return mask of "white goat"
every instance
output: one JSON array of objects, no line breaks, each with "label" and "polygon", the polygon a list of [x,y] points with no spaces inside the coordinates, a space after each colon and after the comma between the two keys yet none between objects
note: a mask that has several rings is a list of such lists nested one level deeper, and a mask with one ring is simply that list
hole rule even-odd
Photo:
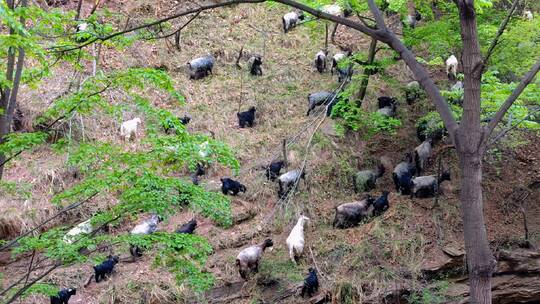
[{"label": "white goat", "polygon": [[446,61],[446,72],[449,79],[455,79],[457,75],[458,62],[457,58],[453,55],[451,55]]},{"label": "white goat", "polygon": [[88,234],[92,232],[92,227],[90,220],[90,219],[81,223],[80,223],[73,228],[67,232],[63,239],[64,242],[68,244],[72,244],[75,240],[76,239],[75,237],[81,234]]},{"label": "white goat", "polygon": [[301,214],[295,226],[294,226],[286,240],[286,243],[288,247],[291,260],[296,264],[296,258],[301,256],[303,252],[304,248],[304,224],[310,219]]},{"label": "white goat", "polygon": [[154,214],[148,219],[137,225],[131,230],[131,234],[150,234],[156,231],[157,229],[157,225],[159,221],[159,217],[158,216]]},{"label": "white goat", "polygon": [[131,139],[136,136],[138,127],[138,123],[139,124],[143,123],[139,117],[123,122],[120,129],[120,134],[123,140],[126,140],[126,138]]},{"label": "white goat", "polygon": [[[157,226],[159,221],[159,217],[155,214],[153,214],[150,218],[137,225],[132,229],[130,233],[132,234],[139,235],[144,235],[151,234],[158,230]],[[133,257],[138,257],[142,256],[142,249],[134,245],[130,245],[130,252]]]},{"label": "white goat", "polygon": [[524,18],[525,18],[530,21],[532,21],[534,17],[532,11],[528,10],[526,10],[526,12],[525,10],[523,14]]}]

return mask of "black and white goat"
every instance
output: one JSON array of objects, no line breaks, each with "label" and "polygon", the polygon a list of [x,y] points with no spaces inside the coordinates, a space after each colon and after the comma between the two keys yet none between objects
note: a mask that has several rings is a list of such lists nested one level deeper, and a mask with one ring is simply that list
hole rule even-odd
[{"label": "black and white goat", "polygon": [[300,20],[304,20],[305,16],[303,12],[298,13],[296,12],[290,12],[288,13],[287,13],[282,17],[284,34],[285,33],[286,33],[291,29],[296,26],[299,21]]},{"label": "black and white goat", "polygon": [[385,167],[381,164],[379,164],[377,170],[363,170],[356,173],[354,177],[354,191],[357,193],[368,192],[376,187],[376,180],[383,176],[385,172]]},{"label": "black and white goat", "polygon": [[393,171],[393,180],[395,185],[396,191],[400,192],[403,195],[410,194],[411,189],[410,188],[410,183],[412,178],[416,173],[416,167],[413,161],[412,155],[408,151],[405,155],[404,160],[395,167]]},{"label": "black and white goat", "polygon": [[446,72],[449,79],[452,80],[456,79],[457,75],[458,63],[456,56],[452,55],[446,60]]},{"label": "black and white goat", "polygon": [[325,51],[322,50],[318,52],[315,57],[315,66],[317,70],[319,73],[323,73],[326,69],[326,59],[327,55]]},{"label": "black and white goat", "polygon": [[190,71],[190,79],[200,79],[205,77],[211,74],[215,63],[215,58],[209,55],[208,56],[200,57],[192,60],[187,63],[188,67]]},{"label": "black and white goat", "polygon": [[416,166],[416,173],[419,174],[424,170],[431,159],[433,151],[432,146],[434,141],[430,138],[428,138],[418,146],[415,149],[414,154],[414,158]]},{"label": "black and white goat", "polygon": [[411,179],[411,198],[415,197],[422,198],[433,197],[439,192],[440,184],[446,180],[451,181],[450,171],[445,169],[439,178],[435,175],[425,176],[421,176]]},{"label": "black and white goat", "polygon": [[258,272],[259,263],[262,256],[266,248],[274,246],[271,239],[266,239],[262,244],[258,245],[251,246],[242,250],[238,255],[236,260],[236,264],[238,268],[240,275],[242,279],[247,280],[249,271]]},{"label": "black and white goat", "polygon": [[254,76],[262,76],[263,72],[262,71],[262,57],[258,55],[253,55],[255,56],[251,56],[249,60],[250,68],[250,74]]},{"label": "black and white goat", "polygon": [[278,195],[281,198],[285,197],[296,183],[299,182],[299,179],[304,179],[305,181],[305,171],[304,171],[300,169],[296,169],[287,172],[283,174],[278,177],[279,190]]},{"label": "black and white goat", "polygon": [[329,102],[333,99],[335,95],[333,93],[326,91],[322,91],[318,92],[309,94],[307,98],[308,100],[308,110],[306,116],[309,116],[310,112],[314,110],[317,106],[320,106]]},{"label": "black and white goat", "polygon": [[57,295],[51,296],[50,297],[50,303],[53,304],[68,304],[70,297],[76,294],[76,288],[66,288],[68,289],[63,289],[59,291]]},{"label": "black and white goat", "polygon": [[[155,214],[153,214],[150,218],[137,225],[131,230],[130,234],[135,235],[146,235],[154,233],[158,228],[159,216]],[[142,249],[137,246],[131,245],[130,248],[130,252],[133,257],[138,257],[142,256]]]},{"label": "black and white goat", "polygon": [[243,184],[230,178],[221,178],[222,185],[221,188],[222,192],[225,196],[229,194],[234,196],[238,195],[239,191],[245,193],[247,189]]},{"label": "black and white goat", "polygon": [[373,204],[374,200],[369,194],[365,199],[356,202],[346,203],[338,206],[335,210],[335,218],[333,224],[333,228],[344,229],[352,227],[357,225],[364,219],[371,216],[373,213]]}]

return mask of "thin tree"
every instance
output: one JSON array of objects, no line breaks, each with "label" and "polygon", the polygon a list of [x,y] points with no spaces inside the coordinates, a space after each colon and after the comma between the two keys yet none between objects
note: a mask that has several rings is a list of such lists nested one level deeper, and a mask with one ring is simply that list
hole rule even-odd
[{"label": "thin tree", "polygon": [[[23,47],[15,48],[9,46],[5,76],[7,81],[11,82],[11,86],[5,87],[0,87],[0,145],[5,142],[6,136],[10,133],[13,117],[17,103],[17,97],[22,75],[24,65],[25,51]],[[2,178],[4,169],[5,155],[0,152],[0,179]],[[15,8],[15,0],[8,0],[7,5],[9,9],[14,10]],[[14,28],[9,28],[9,35],[19,35]],[[23,0],[20,5],[24,8],[27,4],[27,0]],[[25,20],[21,18],[21,24],[24,26]]]}]

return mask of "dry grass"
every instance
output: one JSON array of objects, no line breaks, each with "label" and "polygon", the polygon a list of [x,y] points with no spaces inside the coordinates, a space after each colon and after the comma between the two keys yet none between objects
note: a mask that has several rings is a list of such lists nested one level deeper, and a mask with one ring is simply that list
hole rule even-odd
[{"label": "dry grass", "polygon": [[[188,112],[193,118],[187,129],[196,133],[214,133],[217,138],[235,149],[242,166],[241,172],[237,179],[246,184],[248,192],[233,200],[233,213],[237,216],[249,210],[255,213],[253,217],[228,229],[223,229],[189,211],[173,216],[159,228],[170,231],[195,216],[199,221],[197,233],[208,238],[216,250],[205,267],[216,277],[216,286],[240,280],[234,262],[239,249],[272,236],[276,249],[264,255],[265,273],[293,282],[300,280],[313,261],[306,256],[297,267],[287,261],[285,240],[299,212],[312,218],[306,230],[306,244],[311,244],[315,258],[327,278],[323,285],[331,290],[333,282],[350,282],[361,291],[360,299],[373,299],[395,287],[393,283],[414,284],[422,262],[429,257],[427,253],[438,244],[456,242],[461,239],[461,229],[457,210],[456,177],[442,200],[439,222],[435,221],[429,200],[411,200],[394,194],[390,196],[391,208],[385,215],[356,228],[345,230],[333,230],[331,226],[335,206],[356,199],[347,175],[358,169],[372,166],[383,155],[396,164],[404,153],[417,145],[413,127],[415,119],[429,106],[423,104],[398,109],[405,125],[396,136],[379,135],[366,142],[353,133],[343,138],[328,135],[333,123],[327,122],[315,137],[312,149],[306,153],[305,147],[309,132],[305,132],[289,149],[290,168],[297,168],[307,156],[307,183],[301,182],[298,194],[282,209],[278,209],[271,229],[258,229],[276,208],[277,198],[276,185],[266,181],[260,167],[281,154],[281,140],[292,137],[314,118],[305,116],[307,105],[306,96],[311,92],[336,88],[336,81],[328,73],[321,75],[316,72],[311,60],[324,44],[323,25],[312,28],[300,27],[285,35],[281,31],[281,16],[285,10],[261,5],[238,5],[204,13],[181,34],[182,51],[173,51],[162,41],[139,43],[122,53],[110,49],[104,50],[102,61],[103,69],[110,70],[126,67],[166,67],[173,77],[180,92],[186,96],[186,105],[179,106],[156,94],[152,101],[155,105],[166,108],[180,115]],[[81,287],[92,272],[91,262],[55,271],[47,280],[62,286],[80,286],[79,292],[71,301],[85,303],[179,303],[190,293],[182,286],[177,286],[171,275],[160,269],[151,268],[152,257],[151,252],[135,263],[120,263],[113,278],[105,283],[91,284],[86,288]],[[33,226],[58,210],[49,203],[52,196],[77,181],[66,168],[66,155],[56,155],[48,146],[28,153],[10,164],[6,173],[7,180],[31,186],[30,197],[13,194],[0,198],[0,204],[6,215],[0,230],[11,235],[17,234],[14,222],[27,224],[20,231]],[[20,92],[28,113],[38,113],[68,85],[70,74],[57,69],[53,78],[44,82],[37,93],[26,88]],[[118,122],[100,113],[81,119],[74,117],[71,128],[79,133],[84,125],[86,139],[118,142]],[[161,16],[174,10],[169,1],[148,5],[139,1],[124,5],[110,0],[111,9],[133,16],[131,23],[144,16]],[[219,54],[213,76],[199,81],[190,81],[183,67],[188,60],[208,53]],[[242,45],[247,53],[265,53],[262,78],[248,75],[246,60],[241,60],[242,70],[235,69],[234,62]],[[67,215],[51,225],[76,223],[111,202],[108,197],[99,196],[87,206]],[[376,75],[370,81],[366,106],[371,108],[379,95],[401,95],[397,87],[387,84]],[[370,39],[341,27],[336,37],[339,45],[353,46],[356,51],[366,49]],[[257,107],[256,127],[242,130],[237,125],[236,112],[252,105]],[[233,175],[231,171],[215,166],[202,182],[207,189],[218,190],[220,177]],[[410,81],[403,67],[398,65],[387,72],[400,83]],[[377,190],[394,189],[388,173],[379,184]],[[121,115],[124,120],[138,115],[136,108],[130,108]],[[5,268],[1,271],[21,274],[25,264],[21,262],[18,268]],[[125,97],[113,91],[110,102],[122,102]],[[261,296],[262,291],[253,283],[253,299]],[[26,303],[43,303],[44,298],[27,298]],[[258,30],[265,29],[267,36],[264,50],[263,36]],[[127,231],[130,224],[112,233]],[[449,156],[448,162],[455,166],[454,156]],[[136,148],[136,142],[125,147]],[[249,303],[250,299],[236,302]]]}]

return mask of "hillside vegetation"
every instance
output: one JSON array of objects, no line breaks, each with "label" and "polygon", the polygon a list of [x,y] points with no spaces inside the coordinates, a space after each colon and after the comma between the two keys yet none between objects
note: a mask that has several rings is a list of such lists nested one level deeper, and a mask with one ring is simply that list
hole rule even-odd
[{"label": "hillside vegetation", "polygon": [[[354,105],[357,116],[347,118],[348,111],[326,118],[323,107],[306,117],[308,93],[338,90],[337,75],[317,72],[314,65],[315,54],[325,47],[325,20],[307,21],[284,35],[281,17],[292,9],[275,3],[236,5],[203,12],[181,31],[178,50],[172,37],[165,39],[139,39],[145,35],[161,35],[190,20],[190,15],[175,19],[165,31],[133,32],[98,45],[94,43],[51,66],[42,80],[22,85],[17,102],[26,132],[36,131],[36,118],[48,123],[63,115],[54,132],[25,151],[7,163],[0,187],[0,236],[4,245],[74,203],[78,206],[47,222],[0,256],[2,291],[18,281],[31,281],[58,262],[57,266],[24,294],[19,303],[48,303],[48,296],[62,288],[77,287],[69,303],[307,303],[323,303],[327,294],[329,303],[459,303],[469,294],[462,291],[467,274],[459,196],[460,174],[458,159],[447,136],[434,145],[434,155],[424,175],[440,175],[442,169],[450,169],[451,180],[443,183],[441,194],[433,198],[414,198],[396,193],[391,170],[418,145],[417,122],[436,110],[426,95],[410,105],[405,100],[405,87],[414,77],[402,60],[396,60],[394,52],[380,44],[376,64],[380,72],[370,76],[366,96],[360,107]],[[537,111],[540,87],[538,78],[527,89],[507,126],[517,125],[487,151],[483,170],[484,213],[490,246],[497,257],[507,250],[540,246],[540,167]],[[538,10],[532,22],[518,16],[494,58],[483,86],[483,117],[491,117],[500,104],[500,96],[510,93],[515,86],[500,77],[521,77],[539,57],[538,41],[540,14]],[[386,18],[420,57],[438,86],[449,91],[454,82],[448,80],[443,60],[459,50],[453,31],[441,23],[421,23],[416,30],[402,28],[397,15]],[[389,190],[390,208],[380,216],[371,217],[350,229],[333,229],[336,206],[362,199],[366,193],[354,193],[353,175],[360,170],[375,169],[381,163],[387,170],[370,193],[374,198]],[[112,0],[102,3],[94,16],[98,24],[110,24],[120,30],[190,9],[193,3]],[[282,157],[285,140],[288,165],[282,172],[305,167],[306,176],[288,198],[278,198],[278,183],[266,180],[264,167]],[[359,61],[366,59],[372,38],[341,25],[329,47],[329,57],[343,49],[350,49]],[[269,238],[275,246],[263,254],[258,273],[245,282],[240,278],[235,260],[240,250]],[[305,250],[298,264],[291,262],[285,240],[301,214],[311,218],[305,228]],[[107,228],[72,245],[61,241],[67,230],[90,218]],[[185,62],[210,53],[217,59],[211,76],[199,80],[191,80]],[[89,281],[93,268],[110,254],[120,255],[120,262],[107,282]],[[163,217],[157,233],[147,238],[128,236],[132,228],[155,212]],[[319,270],[320,291],[313,299],[301,298],[298,293],[311,266]],[[398,101],[396,120],[374,116],[379,96],[395,96]],[[247,191],[236,196],[221,196],[221,177],[231,177],[245,184]],[[136,117],[143,121],[133,142],[120,139],[120,123]],[[355,74],[339,99],[342,104],[358,90],[364,68],[355,64]],[[238,128],[237,112],[246,110],[255,105],[256,117],[254,128]],[[263,55],[263,76],[250,76],[248,58],[253,54]],[[195,217],[198,223],[194,236],[175,234],[175,229]],[[209,164],[199,186],[192,185],[190,177],[198,162]],[[59,17],[77,9],[77,0],[56,7]],[[177,135],[166,135],[161,125],[169,119],[180,129]],[[129,248],[134,242],[145,249],[141,258],[132,259]],[[40,70],[41,60],[31,57],[24,68]],[[428,45],[434,33],[448,38],[437,46]],[[529,302],[540,301],[540,289],[531,288]],[[81,16],[89,16],[93,1],[84,1]],[[208,143],[211,156],[200,157],[201,144]],[[176,121],[187,113],[192,119],[184,128]],[[518,55],[504,48],[525,44]],[[10,290],[0,298],[6,302],[17,290]],[[417,2],[422,13],[428,16],[425,2]],[[498,24],[505,14],[494,16],[490,23]],[[500,295],[494,303],[513,303]],[[454,115],[461,116],[463,109],[453,105]],[[79,102],[86,105],[69,112],[70,107]],[[29,267],[36,267],[25,280]]]}]

